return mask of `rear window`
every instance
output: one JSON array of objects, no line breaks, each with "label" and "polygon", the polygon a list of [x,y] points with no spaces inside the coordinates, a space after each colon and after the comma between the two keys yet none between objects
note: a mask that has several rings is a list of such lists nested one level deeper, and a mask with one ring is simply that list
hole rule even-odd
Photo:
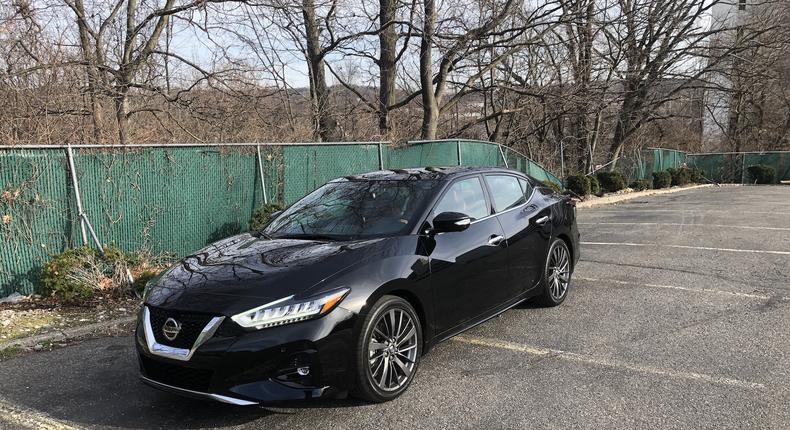
[{"label": "rear window", "polygon": [[524,194],[528,200],[532,193],[532,187],[529,182],[525,179],[521,178],[519,178],[519,182],[523,190]]},{"label": "rear window", "polygon": [[495,210],[499,212],[513,208],[527,202],[524,193],[517,177],[508,175],[486,175],[485,178],[489,186],[491,192]]}]

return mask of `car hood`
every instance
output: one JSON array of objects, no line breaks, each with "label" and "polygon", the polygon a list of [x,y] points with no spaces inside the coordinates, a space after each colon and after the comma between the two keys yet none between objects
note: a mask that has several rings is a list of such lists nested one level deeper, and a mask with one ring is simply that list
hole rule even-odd
[{"label": "car hood", "polygon": [[325,285],[335,275],[365,260],[373,257],[386,248],[384,239],[342,242],[295,239],[267,239],[246,233],[216,242],[188,256],[153,280],[145,299],[146,303],[153,306],[186,311],[230,314],[243,311],[291,295],[308,295]]}]

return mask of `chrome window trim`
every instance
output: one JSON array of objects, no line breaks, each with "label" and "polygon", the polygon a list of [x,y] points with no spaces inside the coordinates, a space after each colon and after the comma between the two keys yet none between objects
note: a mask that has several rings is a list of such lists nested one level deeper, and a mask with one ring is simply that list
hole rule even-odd
[{"label": "chrome window trim", "polygon": [[203,329],[196,340],[191,349],[176,348],[161,344],[156,342],[150,319],[150,312],[147,306],[143,306],[143,325],[145,338],[148,349],[151,354],[171,359],[182,361],[189,361],[196,350],[207,340],[212,337],[225,317],[224,316],[212,318],[209,322]]},{"label": "chrome window trim", "polygon": [[257,405],[258,402],[249,401],[226,396],[210,393],[201,392],[178,387],[173,386],[153,380],[144,376],[139,376],[144,382],[156,387],[176,392],[180,392],[191,395],[205,398],[229,404],[241,406]]}]

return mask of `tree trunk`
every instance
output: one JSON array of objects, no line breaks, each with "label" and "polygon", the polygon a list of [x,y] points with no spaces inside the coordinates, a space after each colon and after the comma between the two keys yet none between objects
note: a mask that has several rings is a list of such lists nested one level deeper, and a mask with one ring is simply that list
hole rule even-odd
[{"label": "tree trunk", "polygon": [[379,86],[378,126],[380,135],[385,139],[389,134],[391,129],[389,108],[393,104],[395,96],[395,88],[397,45],[398,38],[397,29],[395,24],[397,5],[397,0],[380,0],[380,7],[379,18],[381,31],[379,35],[380,55],[378,62],[380,77]]},{"label": "tree trunk", "polygon": [[306,53],[309,69],[312,100],[315,108],[316,121],[318,126],[317,137],[322,141],[333,141],[338,140],[337,129],[337,122],[330,116],[329,101],[329,90],[326,84],[326,80],[324,64],[324,56],[321,50],[319,37],[320,33],[316,17],[314,0],[302,0],[302,10],[305,27],[306,39]]},{"label": "tree trunk", "polygon": [[420,71],[421,93],[423,108],[423,118],[421,132],[421,138],[425,140],[432,140],[436,138],[438,126],[439,110],[437,99],[434,92],[433,79],[432,51],[433,39],[435,28],[436,12],[434,0],[424,0],[424,22],[420,50]]},{"label": "tree trunk", "polygon": [[115,100],[116,120],[118,128],[118,145],[126,145],[128,141],[128,134],[127,136],[128,128],[128,90],[121,90],[121,94],[117,96]]},{"label": "tree trunk", "polygon": [[75,0],[74,4],[74,8],[80,12],[77,17],[77,23],[80,42],[80,46],[86,66],[86,72],[88,83],[88,92],[91,106],[93,139],[94,143],[102,143],[102,134],[101,125],[103,121],[102,115],[101,102],[98,95],[99,79],[99,73],[96,59],[94,55],[90,37],[90,30],[84,18],[85,14],[84,4],[82,0]]}]

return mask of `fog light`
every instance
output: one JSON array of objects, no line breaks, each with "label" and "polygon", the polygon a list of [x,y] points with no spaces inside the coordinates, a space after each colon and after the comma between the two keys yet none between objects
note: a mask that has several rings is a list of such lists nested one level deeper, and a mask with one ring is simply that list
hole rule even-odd
[{"label": "fog light", "polygon": [[308,367],[298,367],[297,370],[298,375],[303,376],[307,376],[310,372],[310,368]]}]

